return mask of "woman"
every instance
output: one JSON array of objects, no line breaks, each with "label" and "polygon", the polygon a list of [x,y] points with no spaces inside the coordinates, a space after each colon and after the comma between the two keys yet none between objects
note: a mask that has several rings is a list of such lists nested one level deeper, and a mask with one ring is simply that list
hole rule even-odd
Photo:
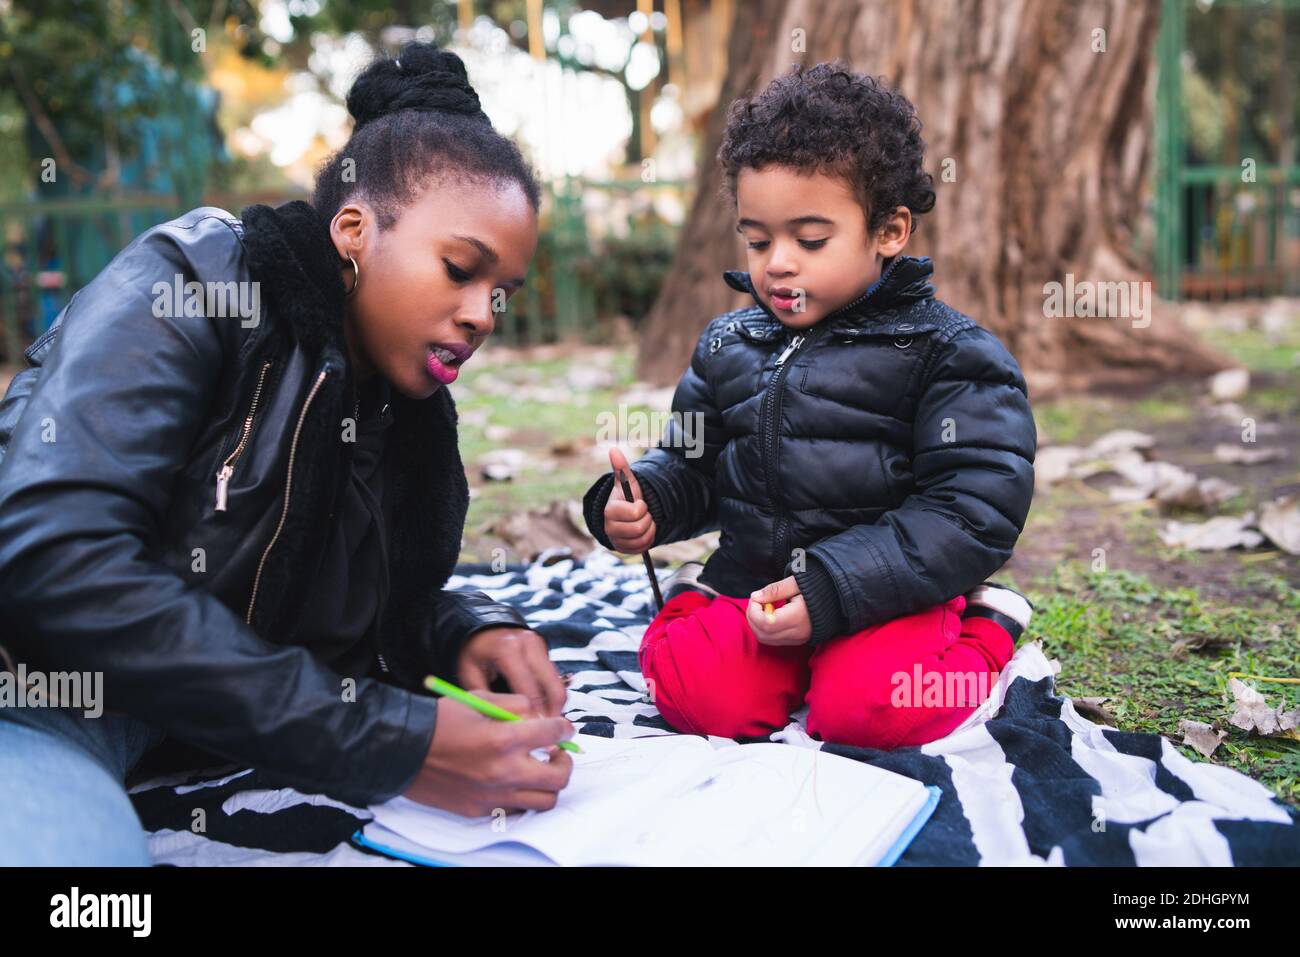
[{"label": "woman", "polygon": [[[556,743],[574,732],[560,713],[565,691],[541,639],[515,610],[478,595],[443,591],[459,549],[468,499],[448,384],[493,330],[495,313],[522,283],[537,242],[538,183],[515,146],[492,129],[456,55],[417,42],[365,69],[347,96],[355,127],[349,142],[320,170],[312,203],[248,207],[239,221],[215,208],[200,208],[142,234],[71,301],[53,328],[32,345],[0,408],[0,633],[11,671],[102,673],[102,705],[0,709],[0,864],[148,864],[144,833],[123,788],[126,775],[164,739],[266,772],[285,785],[362,805],[401,795],[462,814],[553,806],[573,767]],[[530,719],[504,724],[418,692],[430,672],[481,690],[501,678],[515,694],[484,694]]]}]

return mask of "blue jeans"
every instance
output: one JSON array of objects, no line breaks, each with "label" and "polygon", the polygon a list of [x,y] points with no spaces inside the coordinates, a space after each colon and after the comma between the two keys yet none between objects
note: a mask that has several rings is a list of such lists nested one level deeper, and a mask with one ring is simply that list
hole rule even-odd
[{"label": "blue jeans", "polygon": [[150,866],[147,837],[125,789],[126,776],[145,754],[164,739],[163,732],[137,719],[113,713],[89,719],[77,708],[0,708],[0,866]]}]

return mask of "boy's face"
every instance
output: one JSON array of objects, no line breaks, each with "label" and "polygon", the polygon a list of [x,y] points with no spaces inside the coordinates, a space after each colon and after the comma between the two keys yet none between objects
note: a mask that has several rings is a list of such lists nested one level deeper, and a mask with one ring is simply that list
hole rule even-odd
[{"label": "boy's face", "polygon": [[821,173],[804,173],[784,166],[768,166],[761,169],[743,168],[736,181],[738,228],[746,240],[749,275],[762,302],[788,327],[802,329],[812,326],[833,311],[859,297],[879,277],[884,259],[900,254],[912,229],[910,211],[901,206],[878,232],[869,236],[865,213],[844,178]]}]

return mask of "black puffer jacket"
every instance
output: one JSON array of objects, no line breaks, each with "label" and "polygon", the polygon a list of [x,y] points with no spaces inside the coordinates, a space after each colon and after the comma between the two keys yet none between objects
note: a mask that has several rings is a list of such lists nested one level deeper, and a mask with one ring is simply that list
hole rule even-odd
[{"label": "black puffer jacket", "polygon": [[[754,296],[756,305],[718,316],[707,325],[673,397],[673,418],[663,441],[632,465],[657,528],[655,546],[721,529],[720,543],[699,580],[735,597],[794,573],[808,604],[815,643],[931,607],[977,586],[1008,560],[1030,509],[1037,435],[1021,368],[993,334],[933,297],[931,260],[899,256],[888,262],[879,280],[864,295],[803,331],[788,329],[759,301],[747,272],[728,271],[727,284]],[[614,478],[609,472],[583,498],[589,530],[608,548],[602,515]],[[703,433],[684,434],[697,420]]]},{"label": "black puffer jacket", "polygon": [[[258,768],[294,787],[363,805],[399,794],[417,773],[434,732],[437,701],[414,691],[429,670],[450,676],[467,637],[487,626],[527,626],[519,613],[482,595],[442,591],[458,556],[468,499],[451,396],[444,388],[419,403],[394,392],[383,464],[393,522],[386,532],[390,589],[366,673],[341,675],[314,658],[311,637],[298,628],[350,476],[354,443],[345,440],[344,420],[354,414],[355,390],[343,332],[343,285],[326,226],[304,202],[248,208],[242,222],[218,208],[201,208],[143,233],[72,299],[52,328],[26,351],[29,367],[15,376],[0,407],[0,642],[31,671],[102,671],[106,709],[140,718],[195,748]],[[177,314],[175,283],[239,283],[246,291],[261,283],[257,319],[205,312],[200,298]],[[231,465],[223,502],[218,501],[221,464]],[[355,701],[345,694],[344,678],[355,679]]]}]

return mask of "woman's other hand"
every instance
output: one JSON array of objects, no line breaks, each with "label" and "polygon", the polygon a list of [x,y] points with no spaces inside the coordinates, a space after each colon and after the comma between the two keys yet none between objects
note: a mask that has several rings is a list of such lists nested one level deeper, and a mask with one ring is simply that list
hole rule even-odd
[{"label": "woman's other hand", "polygon": [[568,690],[549,658],[546,641],[535,631],[509,626],[499,626],[484,629],[474,634],[460,653],[457,668],[458,681],[463,688],[477,692],[488,689],[498,677],[503,678],[511,691],[529,700],[529,710],[538,715],[560,716]]}]

